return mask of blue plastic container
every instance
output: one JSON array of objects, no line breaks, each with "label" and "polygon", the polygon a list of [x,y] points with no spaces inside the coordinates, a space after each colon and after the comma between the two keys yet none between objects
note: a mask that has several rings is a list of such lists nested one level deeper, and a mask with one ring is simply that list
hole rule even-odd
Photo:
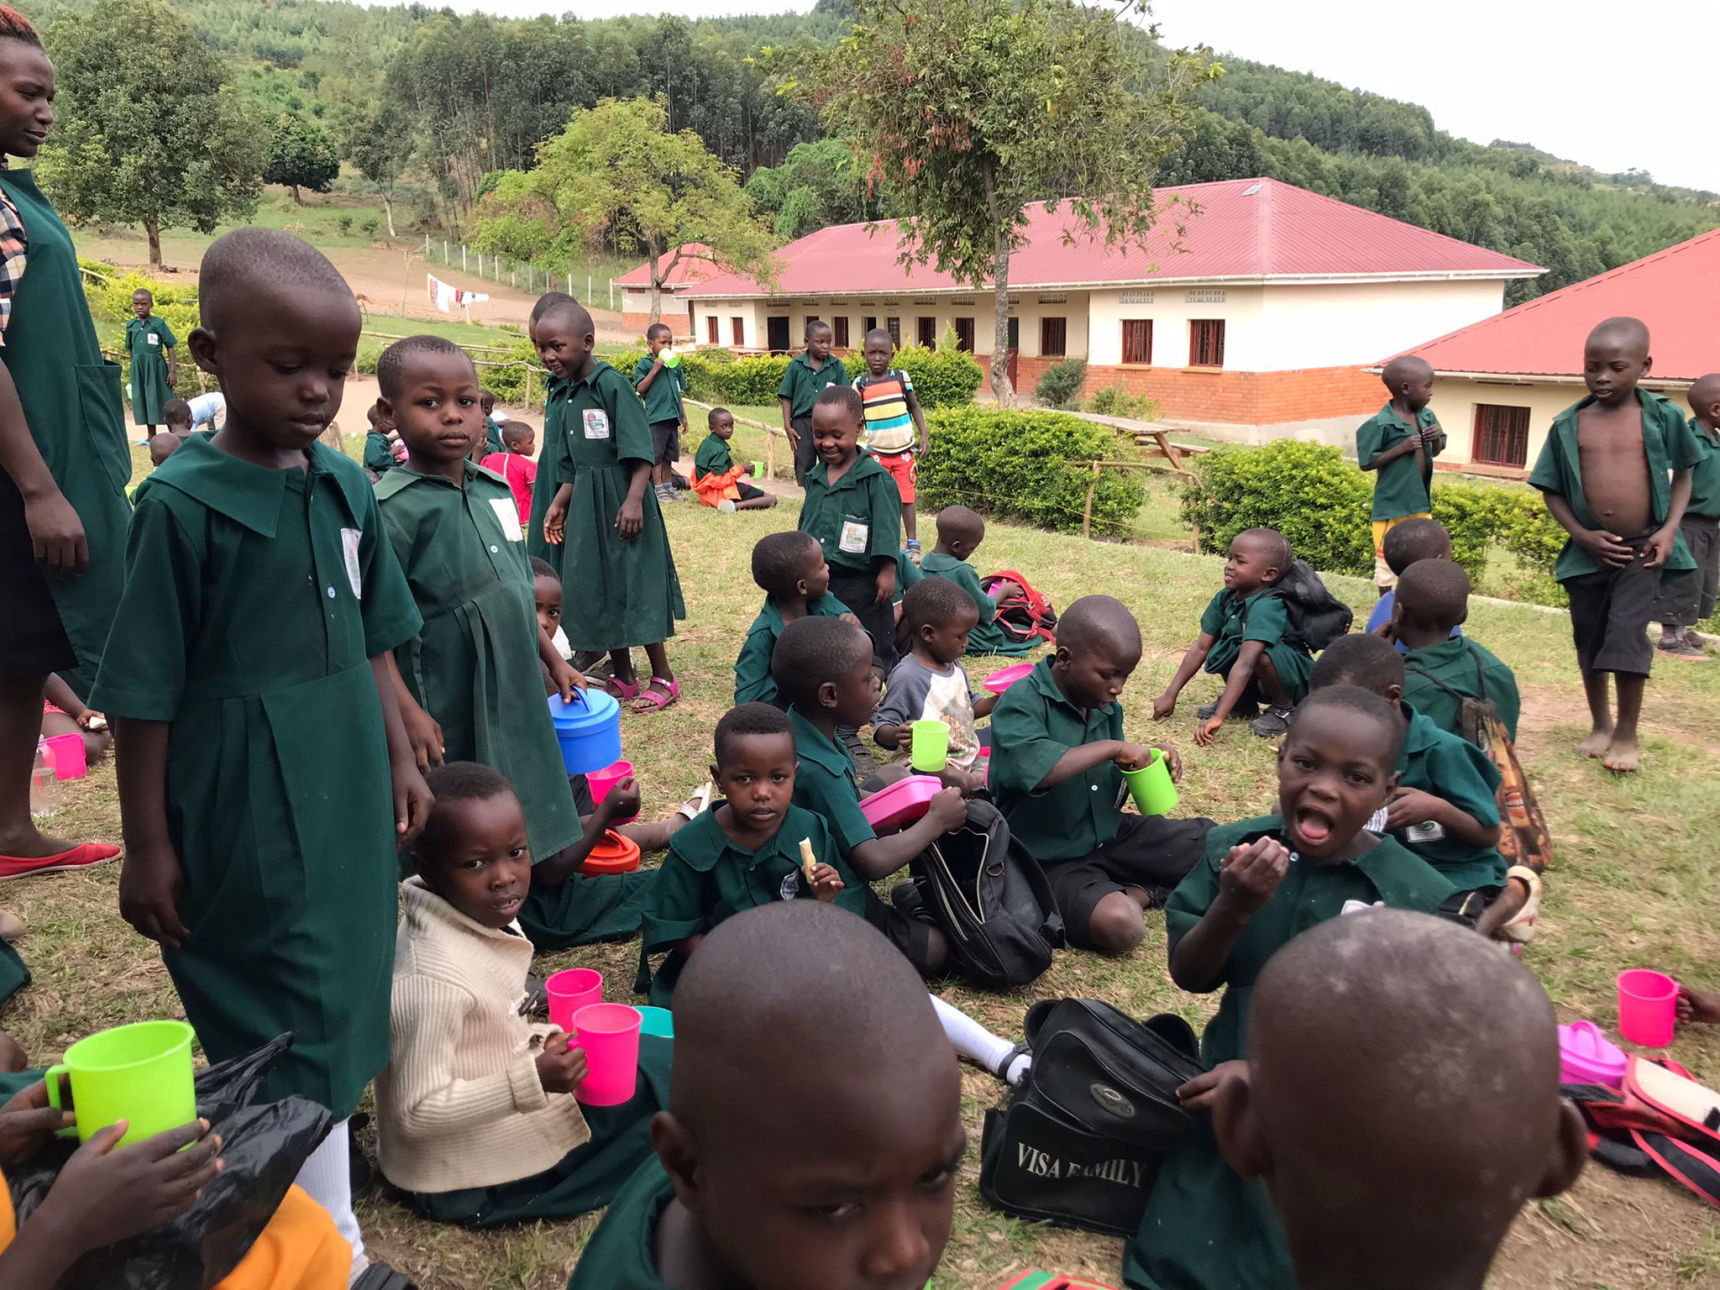
[{"label": "blue plastic container", "polygon": [[549,695],[548,706],[562,754],[565,770],[569,775],[584,774],[599,770],[619,760],[621,756],[620,725],[620,705],[615,698],[595,687],[576,692],[573,703],[564,703],[558,695]]},{"label": "blue plastic container", "polygon": [[641,1034],[673,1039],[673,1015],[669,1010],[651,1006],[638,1006],[635,1010],[640,1013],[642,1021]]}]

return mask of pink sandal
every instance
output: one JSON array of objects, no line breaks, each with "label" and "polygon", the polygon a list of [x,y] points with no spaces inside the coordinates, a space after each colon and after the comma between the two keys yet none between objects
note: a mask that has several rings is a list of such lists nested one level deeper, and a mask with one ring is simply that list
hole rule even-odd
[{"label": "pink sandal", "polygon": [[619,681],[616,677],[611,676],[599,679],[597,683],[607,692],[623,702],[630,703],[638,697],[643,687],[636,681],[630,684]]},{"label": "pink sandal", "polygon": [[[663,710],[677,701],[679,697],[679,687],[678,680],[653,676],[648,685],[639,690],[637,701],[632,705],[632,711],[643,713]],[[650,688],[651,685],[662,686],[665,692],[659,692]]]}]

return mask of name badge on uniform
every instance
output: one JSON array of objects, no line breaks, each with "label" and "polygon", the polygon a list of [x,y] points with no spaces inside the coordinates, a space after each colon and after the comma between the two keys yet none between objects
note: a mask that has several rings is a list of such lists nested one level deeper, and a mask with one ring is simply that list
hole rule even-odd
[{"label": "name badge on uniform", "polygon": [[585,440],[605,440],[610,438],[610,427],[607,414],[603,409],[593,409],[583,410],[583,428]]},{"label": "name badge on uniform", "polygon": [[160,342],[160,338],[155,332],[146,333],[146,343],[151,346],[159,346]]},{"label": "name badge on uniform", "polygon": [[842,526],[839,538],[839,551],[849,554],[864,554],[868,548],[869,524],[847,519]]},{"label": "name badge on uniform", "polygon": [[517,507],[511,499],[491,499],[490,504],[499,522],[505,537],[511,541],[523,541],[524,535],[519,522]]},{"label": "name badge on uniform", "polygon": [[362,530],[344,527],[340,532],[345,566],[351,590],[355,598],[362,599],[362,576],[359,553]]},{"label": "name badge on uniform", "polygon": [[801,873],[796,869],[784,875],[779,887],[779,900],[788,901],[796,899],[799,891]]},{"label": "name badge on uniform", "polygon": [[1445,839],[1446,833],[1442,825],[1435,821],[1430,821],[1411,826],[1405,829],[1405,843],[1412,846],[1435,843]]}]

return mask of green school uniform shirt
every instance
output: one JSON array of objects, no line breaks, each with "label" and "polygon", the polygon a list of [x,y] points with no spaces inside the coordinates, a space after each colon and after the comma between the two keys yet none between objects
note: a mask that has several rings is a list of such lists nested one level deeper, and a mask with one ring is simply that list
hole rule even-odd
[{"label": "green school uniform shirt", "polygon": [[940,576],[957,584],[973,598],[979,612],[978,622],[969,637],[966,655],[1020,654],[1028,652],[1036,642],[1011,641],[995,624],[997,602],[983,591],[978,573],[968,563],[946,553],[934,551],[923,556],[919,571],[925,576]]},{"label": "green school uniform shirt", "polygon": [[[643,529],[634,539],[623,541],[614,526],[638,462],[648,466],[653,457],[649,428],[638,394],[618,371],[597,359],[583,377],[551,381],[545,412],[544,446],[533,500],[527,550],[558,569],[564,589],[564,631],[573,650],[608,650],[658,643],[674,635],[674,621],[685,617],[684,602],[656,494],[647,486],[641,498]],[[543,540],[543,519],[556,492],[565,483],[572,483],[563,545],[554,547]]]},{"label": "green school uniform shirt", "polygon": [[[1141,1225],[1125,1246],[1124,1285],[1153,1290],[1223,1287],[1227,1290],[1291,1290],[1296,1285],[1282,1231],[1262,1183],[1235,1174],[1219,1155],[1208,1117],[1202,1116],[1164,1164],[1155,1183]],[[1235,945],[1220,980],[1226,992],[1202,1039],[1202,1056],[1207,1065],[1245,1057],[1248,1012],[1255,983],[1271,955],[1301,932],[1340,914],[1348,900],[1432,913],[1454,892],[1448,880],[1390,838],[1382,838],[1356,861],[1319,866],[1294,857],[1285,878],[1266,904],[1252,915]],[[1231,848],[1270,835],[1289,845],[1280,815],[1268,815],[1211,830],[1203,860],[1182,880],[1165,907],[1167,939],[1170,950],[1199,922],[1219,894],[1221,863]]]},{"label": "green school uniform shirt", "polygon": [[1470,638],[1459,637],[1406,653],[1404,699],[1440,729],[1458,734],[1461,696],[1491,700],[1510,738],[1515,742],[1520,710],[1519,690],[1512,670],[1490,651]]},{"label": "green school uniform shirt", "polygon": [[[1442,729],[1408,703],[1402,705],[1409,722],[1398,766],[1402,785],[1443,798],[1488,828],[1500,824],[1495,795],[1501,781],[1498,771],[1480,748]],[[1496,847],[1480,847],[1457,839],[1437,824],[1393,830],[1394,838],[1444,876],[1458,892],[1504,885],[1507,865]]]},{"label": "green school uniform shirt", "polygon": [[699,446],[694,456],[694,478],[710,475],[721,475],[732,469],[734,464],[729,443],[712,432]]},{"label": "green school uniform shirt", "polygon": [[851,382],[844,363],[833,354],[827,357],[816,371],[811,367],[807,352],[803,351],[792,358],[779,385],[778,397],[789,399],[791,404],[791,419],[810,416],[818,394],[829,385],[849,386]]},{"label": "green school uniform shirt", "polygon": [[674,1197],[673,1185],[654,1152],[640,1166],[614,1198],[580,1254],[569,1281],[567,1290],[669,1290],[657,1272],[655,1261],[655,1229],[666,1206]]},{"label": "green school uniform shirt", "polygon": [[386,1060],[398,882],[391,775],[381,706],[369,661],[415,637],[423,624],[384,528],[370,482],[358,464],[316,442],[307,449],[308,469],[275,470],[240,461],[196,433],[140,487],[127,545],[125,588],[92,702],[109,715],[169,723],[165,794],[169,837],[184,870],[177,911],[192,934],[182,949],[162,956],[210,1062],[239,1056],[290,1030],[296,1042],[263,1079],[264,1101],[299,1093],[345,1119]]},{"label": "green school uniform shirt", "polygon": [[900,554],[901,503],[896,485],[889,473],[869,454],[860,453],[834,486],[829,483],[826,463],[820,460],[809,472],[798,527],[818,539],[829,565],[855,571],[871,571],[880,557],[896,560]]},{"label": "green school uniform shirt", "polygon": [[1116,836],[1122,819],[1118,803],[1123,781],[1120,769],[1109,760],[1050,789],[1039,789],[1039,783],[1069,749],[1092,743],[1124,739],[1122,705],[1115,701],[1096,709],[1077,708],[1063,693],[1052,670],[1052,658],[1040,658],[1030,673],[1004,692],[993,711],[990,789],[1013,834],[1042,866],[1085,858]]},{"label": "green school uniform shirt", "polygon": [[[1434,444],[1423,452],[1420,464],[1413,452],[1398,458],[1376,471],[1371,518],[1378,521],[1428,513],[1431,509],[1431,483],[1433,458],[1440,454],[1446,445],[1446,438],[1442,430]],[[1437,423],[1437,418],[1430,407],[1424,407],[1417,416],[1414,428],[1403,421],[1388,402],[1378,413],[1360,426],[1356,433],[1358,464],[1365,469],[1387,451],[1424,428]]]},{"label": "green school uniform shirt", "polygon": [[1692,494],[1686,511],[1687,517],[1720,518],[1720,434],[1708,430],[1693,418],[1686,424],[1697,449],[1697,460],[1692,469]]},{"label": "green school uniform shirt", "polygon": [[178,345],[175,336],[163,319],[154,316],[142,321],[134,316],[126,321],[125,342],[131,362],[131,386],[134,425],[166,425],[164,405],[176,396],[168,382],[168,350]]},{"label": "green school uniform shirt", "polygon": [[852,757],[841,742],[818,729],[795,707],[788,710],[798,761],[793,799],[795,806],[822,818],[844,858],[856,847],[877,837],[860,807],[859,781]]},{"label": "green school uniform shirt", "polygon": [[[683,414],[683,396],[688,384],[684,366],[678,365],[674,367],[663,367],[640,397],[647,422],[654,423],[669,421],[681,422]],[[633,371],[632,384],[638,394],[638,384],[651,372],[654,360],[649,355],[639,358]]]},{"label": "green school uniform shirt", "polygon": [[1202,666],[1207,673],[1228,677],[1240,656],[1245,641],[1261,642],[1291,700],[1298,702],[1305,696],[1312,669],[1312,655],[1287,639],[1291,629],[1288,613],[1283,597],[1263,590],[1245,597],[1227,588],[1217,593],[1201,616],[1200,631],[1215,638]]},{"label": "green school uniform shirt", "polygon": [[[1695,437],[1677,407],[1664,397],[1638,388],[1635,392],[1640,407],[1650,495],[1652,526],[1662,527],[1670,511],[1671,495],[1669,472],[1695,468],[1701,456]],[[1589,508],[1583,488],[1578,441],[1578,414],[1595,400],[1588,396],[1557,415],[1528,481],[1536,489],[1564,497],[1578,523],[1589,530],[1602,527]],[[1568,537],[1555,563],[1554,576],[1560,582],[1601,570],[1603,566]],[[1693,570],[1696,564],[1680,534],[1662,572],[1669,573]]]},{"label": "green school uniform shirt", "polygon": [[582,830],[545,699],[538,649],[538,629],[530,570],[512,491],[499,476],[466,460],[464,484],[404,467],[391,471],[374,485],[385,529],[425,625],[395,651],[397,665],[409,691],[442,728],[448,761],[475,760],[498,771],[510,782],[524,807],[533,861],[541,862],[581,838]]},{"label": "green school uniform shirt", "polygon": [[[778,608],[768,596],[764,605],[750,627],[734,666],[735,690],[734,703],[765,702],[786,709],[770,671],[775,644],[786,625]],[[828,593],[806,604],[807,616],[839,617],[852,611],[833,595]]]},{"label": "green school uniform shirt", "polygon": [[380,476],[397,465],[390,442],[385,434],[372,430],[367,432],[363,454],[362,466]]}]

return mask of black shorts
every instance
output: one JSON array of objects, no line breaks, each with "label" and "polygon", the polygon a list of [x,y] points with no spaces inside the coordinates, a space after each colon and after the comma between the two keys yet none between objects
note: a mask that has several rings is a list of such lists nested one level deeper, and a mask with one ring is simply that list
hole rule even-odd
[{"label": "black shorts", "polygon": [[1573,637],[1580,669],[1586,673],[1599,672],[1649,676],[1655,651],[1647,633],[1662,583],[1661,569],[1645,567],[1642,560],[1647,538],[1627,539],[1634,552],[1630,563],[1621,568],[1609,568],[1568,579],[1563,584],[1569,596]]},{"label": "black shorts", "polygon": [[933,969],[930,964],[930,940],[932,927],[887,903],[868,887],[866,891],[866,918],[869,924],[886,936],[890,941],[909,961],[922,976],[929,975]]},{"label": "black shorts", "polygon": [[76,669],[78,660],[66,634],[42,567],[33,555],[31,538],[25,520],[23,499],[9,476],[0,470],[0,625],[0,682],[35,681],[55,672]]},{"label": "black shorts", "polygon": [[830,569],[830,592],[853,612],[872,641],[875,664],[883,668],[887,675],[897,660],[895,611],[892,602],[876,603],[876,571],[859,571],[832,565]]},{"label": "black shorts", "polygon": [[1070,945],[1080,948],[1090,948],[1089,927],[1094,908],[1106,895],[1131,888],[1146,889],[1155,905],[1162,904],[1170,892],[1203,857],[1206,835],[1215,822],[1206,818],[1177,819],[1124,814],[1117,835],[1087,857],[1043,865],[1064,922]]},{"label": "black shorts", "polygon": [[650,424],[654,464],[665,464],[679,460],[680,454],[679,431],[680,421],[658,421]]},{"label": "black shorts", "polygon": [[749,501],[766,495],[763,490],[742,481],[736,480],[735,485],[739,492],[739,501]]},{"label": "black shorts", "polygon": [[1687,627],[1713,615],[1716,605],[1716,593],[1720,586],[1720,519],[1704,516],[1686,516],[1681,524],[1681,533],[1697,564],[1695,572],[1665,575],[1654,611],[1654,620],[1663,624]]}]

